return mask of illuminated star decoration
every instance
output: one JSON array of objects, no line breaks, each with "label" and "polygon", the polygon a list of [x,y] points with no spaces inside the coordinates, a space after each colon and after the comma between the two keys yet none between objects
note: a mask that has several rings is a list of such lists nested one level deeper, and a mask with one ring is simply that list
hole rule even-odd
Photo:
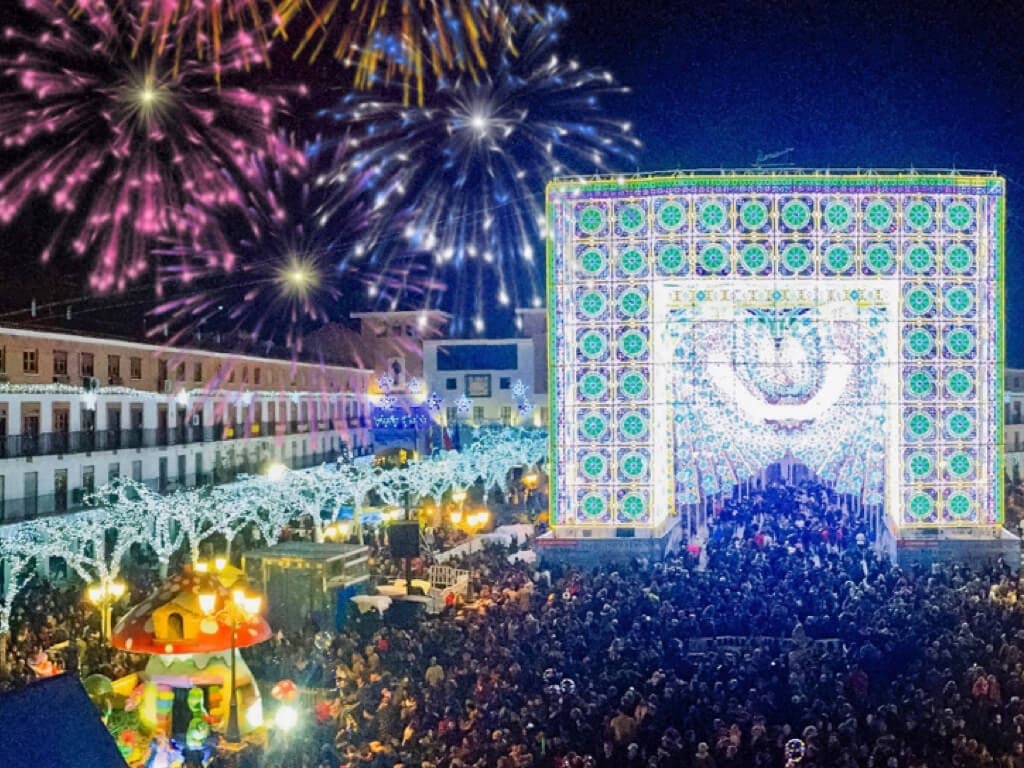
[{"label": "illuminated star decoration", "polygon": [[134,4],[81,3],[69,16],[67,4],[53,0],[24,0],[26,26],[6,29],[0,66],[13,83],[0,94],[0,143],[14,160],[0,178],[0,224],[9,224],[41,197],[56,214],[52,238],[42,254],[44,262],[57,253],[92,258],[91,287],[98,292],[121,290],[149,270],[150,248],[157,237],[169,235],[188,241],[205,221],[196,213],[238,199],[245,172],[238,161],[250,155],[271,155],[278,151],[274,125],[277,113],[287,107],[284,89],[256,89],[242,81],[247,67],[261,55],[250,50],[248,40],[236,35],[224,40],[221,60],[215,64],[198,56],[192,38],[149,44],[151,26]]},{"label": "illuminated star decoration", "polygon": [[446,303],[456,317],[455,330],[468,316],[477,332],[484,331],[484,307],[495,300],[499,306],[542,305],[541,260],[536,257],[542,241],[544,184],[551,176],[606,168],[615,161],[627,163],[638,143],[630,134],[630,124],[606,118],[601,96],[625,92],[608,72],[582,68],[578,63],[561,59],[555,51],[559,30],[567,18],[563,9],[549,6],[540,20],[524,13],[515,17],[516,56],[501,44],[485,48],[486,66],[476,75],[443,76],[427,96],[424,108],[404,107],[400,92],[381,97],[353,93],[324,115],[346,131],[343,139],[351,149],[344,174],[367,173],[375,177],[374,206],[405,210],[409,218],[402,241],[390,241],[379,248],[384,259],[400,259],[412,251],[432,253],[436,269],[453,287]]},{"label": "illuminated star decoration", "polygon": [[282,165],[254,157],[250,171],[255,187],[241,206],[228,205],[206,212],[210,224],[194,242],[174,243],[158,251],[162,259],[159,288],[166,297],[151,313],[171,330],[168,343],[179,343],[194,333],[228,333],[257,344],[282,345],[297,355],[302,352],[305,335],[333,320],[347,319],[348,313],[385,300],[392,309],[400,298],[418,296],[430,282],[426,271],[413,262],[381,268],[364,257],[367,241],[377,237],[385,222],[380,212],[369,209],[355,184],[348,194],[340,194],[338,185],[328,182],[298,148],[290,145],[290,152],[281,154]]}]

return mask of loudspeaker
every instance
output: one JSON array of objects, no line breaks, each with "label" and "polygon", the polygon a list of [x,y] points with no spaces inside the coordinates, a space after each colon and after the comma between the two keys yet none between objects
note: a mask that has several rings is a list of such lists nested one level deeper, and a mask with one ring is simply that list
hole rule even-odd
[{"label": "loudspeaker", "polygon": [[391,523],[388,533],[392,556],[396,558],[415,558],[419,556],[419,526],[418,521],[397,521]]}]

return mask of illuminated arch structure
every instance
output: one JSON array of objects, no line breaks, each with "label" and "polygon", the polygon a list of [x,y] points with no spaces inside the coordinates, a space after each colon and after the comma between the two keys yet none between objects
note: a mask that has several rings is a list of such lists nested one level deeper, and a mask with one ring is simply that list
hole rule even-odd
[{"label": "illuminated arch structure", "polygon": [[748,172],[553,181],[547,191],[552,466],[551,503],[552,536],[542,544],[545,556],[596,547],[601,554],[659,552],[671,541],[680,519],[786,456],[860,503],[883,511],[889,544],[908,550],[952,540],[999,548],[1002,514],[1001,423],[1004,181],[994,175],[857,173],[853,174]]}]

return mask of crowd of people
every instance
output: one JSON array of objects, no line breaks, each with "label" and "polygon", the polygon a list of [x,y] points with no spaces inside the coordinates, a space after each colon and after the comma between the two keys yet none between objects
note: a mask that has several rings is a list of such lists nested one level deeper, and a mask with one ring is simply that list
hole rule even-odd
[{"label": "crowd of people", "polygon": [[[279,635],[245,653],[256,675],[270,682],[284,678],[320,691],[324,700],[305,715],[294,733],[272,735],[263,755],[246,758],[265,768],[409,768],[540,767],[731,768],[786,765],[785,743],[798,738],[803,745],[802,766],[853,768],[1024,768],[1024,614],[1007,600],[992,600],[993,591],[1012,589],[1017,578],[1005,562],[898,568],[875,553],[866,527],[829,490],[806,482],[798,486],[775,485],[716,510],[703,554],[685,550],[668,560],[548,572],[508,558],[508,550],[486,550],[467,561],[481,585],[481,599],[403,627],[379,619],[356,621],[340,633],[314,626],[298,636]],[[15,637],[16,654],[32,655],[24,643],[40,636],[39,622],[74,634],[79,609],[73,594],[31,592],[19,621],[34,628]],[[116,671],[117,657],[96,659]]]}]

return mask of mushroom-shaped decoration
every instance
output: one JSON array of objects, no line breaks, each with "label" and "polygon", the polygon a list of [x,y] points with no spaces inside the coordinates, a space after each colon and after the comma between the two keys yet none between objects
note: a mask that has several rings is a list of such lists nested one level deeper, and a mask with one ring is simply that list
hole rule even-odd
[{"label": "mushroom-shaped decoration", "polygon": [[[261,615],[239,612],[233,616],[224,608],[231,605],[233,581],[225,579],[221,574],[196,572],[189,570],[166,581],[150,596],[132,609],[116,625],[112,639],[112,646],[133,653],[170,655],[215,653],[231,649],[232,617],[237,628],[235,646],[240,649],[263,642],[271,636],[270,627]],[[201,605],[200,594],[207,600],[212,596],[212,605]]]}]

